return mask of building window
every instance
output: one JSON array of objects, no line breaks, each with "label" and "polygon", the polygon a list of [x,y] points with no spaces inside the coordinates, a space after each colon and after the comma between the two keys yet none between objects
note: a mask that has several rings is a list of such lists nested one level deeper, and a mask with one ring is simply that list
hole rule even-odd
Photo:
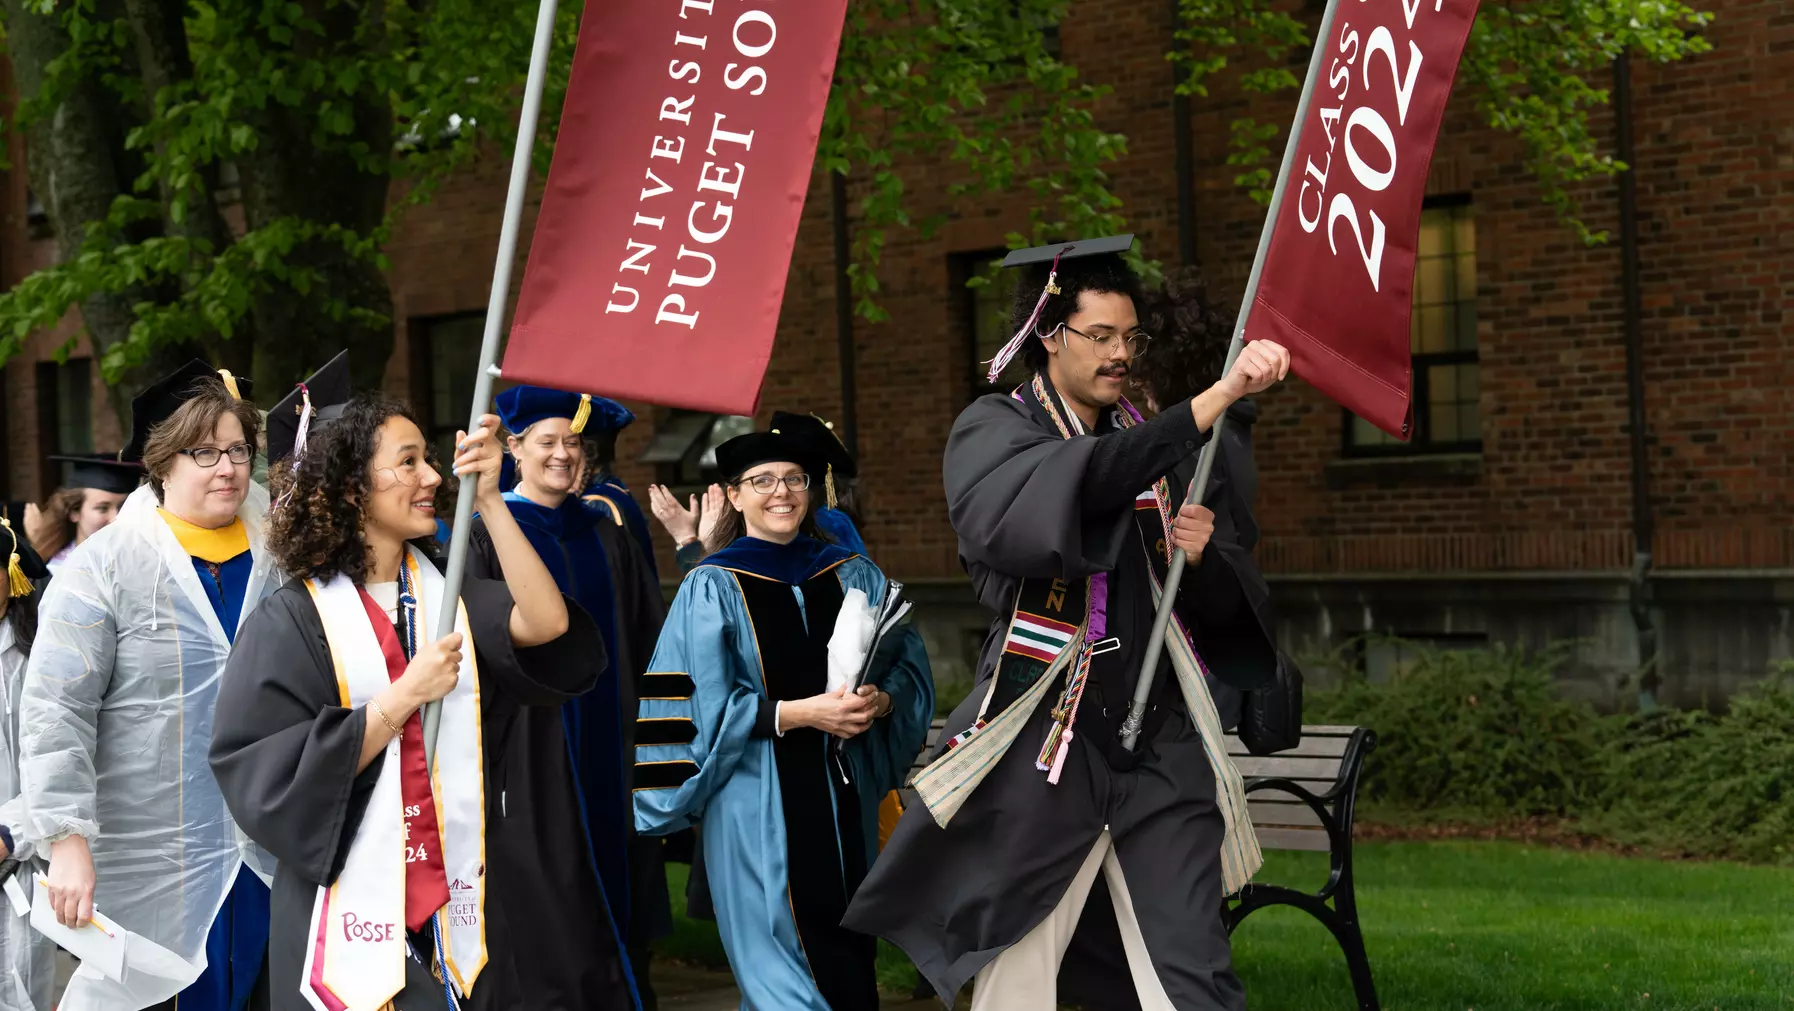
[{"label": "building window", "polygon": [[454,437],[466,424],[473,396],[485,323],[484,311],[410,320],[409,329],[412,370],[412,405],[424,423],[426,436],[433,445],[440,465],[446,466],[453,458]]},{"label": "building window", "polygon": [[1479,367],[1477,346],[1475,234],[1473,208],[1466,197],[1430,200],[1421,215],[1411,326],[1413,427],[1412,440],[1405,444],[1360,418],[1347,414],[1344,445],[1348,454],[1481,452]]},{"label": "building window", "polygon": [[[39,419],[40,456],[90,453],[94,451],[92,387],[92,361],[88,358],[73,358],[64,363],[42,362],[36,366]],[[60,485],[64,468],[45,459],[40,461],[40,491],[46,496]]]},{"label": "building window", "polygon": [[952,255],[948,266],[957,323],[968,354],[968,381],[971,400],[991,392],[1006,392],[1025,378],[1026,371],[1018,355],[994,385],[987,381],[987,364],[1011,337],[1010,318],[1018,274],[1015,270],[1003,271],[996,268],[1008,251],[1000,248]]},{"label": "building window", "polygon": [[651,442],[638,459],[655,467],[658,481],[677,492],[696,493],[722,478],[716,463],[716,447],[730,439],[754,430],[754,418],[674,409],[661,418]]}]

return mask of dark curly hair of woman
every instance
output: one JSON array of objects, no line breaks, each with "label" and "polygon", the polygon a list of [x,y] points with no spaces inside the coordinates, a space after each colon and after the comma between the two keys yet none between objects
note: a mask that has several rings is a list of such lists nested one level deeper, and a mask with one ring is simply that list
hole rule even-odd
[{"label": "dark curly hair of woman", "polygon": [[[267,543],[278,565],[291,578],[329,580],[339,573],[364,586],[370,561],[364,538],[362,504],[372,489],[370,466],[378,448],[381,426],[395,416],[418,421],[406,404],[381,394],[363,392],[349,401],[340,417],[323,430],[312,434],[297,469],[286,459],[270,467],[270,495],[275,503]],[[436,493],[439,514],[452,509],[444,503],[452,483],[445,480]],[[434,543],[413,542],[433,555]],[[437,465],[432,453],[427,459],[433,469]]]},{"label": "dark curly hair of woman", "polygon": [[1153,336],[1149,352],[1135,361],[1130,372],[1135,383],[1144,389],[1161,409],[1201,392],[1220,380],[1236,319],[1234,312],[1215,303],[1210,297],[1199,268],[1188,267],[1169,273],[1162,288],[1147,294],[1140,316],[1143,327]]}]

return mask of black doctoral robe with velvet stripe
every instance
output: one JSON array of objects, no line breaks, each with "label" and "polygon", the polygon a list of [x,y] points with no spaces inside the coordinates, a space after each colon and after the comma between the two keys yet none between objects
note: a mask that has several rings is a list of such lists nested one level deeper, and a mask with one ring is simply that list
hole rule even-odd
[{"label": "black doctoral robe with velvet stripe", "polygon": [[[504,583],[489,578],[474,554],[462,592],[481,680],[487,804],[487,961],[463,1007],[469,1011],[626,1009],[636,1007],[616,938],[577,916],[580,898],[560,881],[571,840],[581,838],[577,810],[566,798],[565,748],[545,754],[531,749],[515,729],[530,707],[557,705],[591,687],[605,659],[603,642],[589,616],[569,601],[570,630],[551,644],[513,649],[508,631],[512,599]],[[294,580],[264,600],[241,629],[219,693],[210,758],[220,788],[240,828],[279,860],[273,889],[269,957],[274,1011],[311,1011],[298,988],[316,889],[338,877],[385,760],[356,773],[368,716],[365,708],[343,709],[321,619],[305,586]],[[394,1003],[398,1011],[438,1011],[445,996],[412,969],[407,988]],[[536,839],[537,845],[506,845],[511,839]]]}]

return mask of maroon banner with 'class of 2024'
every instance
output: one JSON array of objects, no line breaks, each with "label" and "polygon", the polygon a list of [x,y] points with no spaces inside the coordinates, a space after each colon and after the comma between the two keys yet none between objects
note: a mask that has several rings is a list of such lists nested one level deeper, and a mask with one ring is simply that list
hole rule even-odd
[{"label": "maroon banner with 'class of 2024'", "polygon": [[845,0],[621,0],[586,6],[558,137],[502,370],[508,380],[725,414],[754,414],[777,326],[795,235],[809,181],[843,23]]},{"label": "maroon banner with 'class of 2024'", "polygon": [[1290,349],[1294,371],[1344,406],[1390,434],[1411,436],[1411,302],[1420,217],[1431,158],[1451,89],[1476,12],[1476,0],[1335,0],[1329,37],[1316,40],[1331,55],[1314,65],[1312,97],[1302,118],[1267,256],[1251,309],[1247,338],[1274,340]]}]

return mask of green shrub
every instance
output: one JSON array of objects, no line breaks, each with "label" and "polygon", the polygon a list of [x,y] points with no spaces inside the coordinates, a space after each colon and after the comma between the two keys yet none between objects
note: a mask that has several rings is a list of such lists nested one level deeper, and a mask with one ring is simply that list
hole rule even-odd
[{"label": "green shrub", "polygon": [[1692,856],[1729,858],[1761,863],[1794,865],[1794,665],[1784,665],[1781,671],[1736,695],[1723,717],[1702,712],[1660,711],[1624,719],[1624,730],[1609,743],[1604,759],[1609,772],[1599,813],[1590,818],[1591,827],[1619,842]]},{"label": "green shrub", "polygon": [[1494,818],[1573,814],[1600,793],[1603,721],[1589,705],[1560,698],[1552,678],[1563,651],[1533,653],[1501,647],[1470,651],[1444,651],[1404,646],[1417,659],[1383,683],[1353,677],[1337,690],[1310,693],[1305,722],[1358,724],[1376,730],[1380,743],[1368,760],[1360,795],[1374,802],[1409,811],[1447,810],[1472,812]]}]

